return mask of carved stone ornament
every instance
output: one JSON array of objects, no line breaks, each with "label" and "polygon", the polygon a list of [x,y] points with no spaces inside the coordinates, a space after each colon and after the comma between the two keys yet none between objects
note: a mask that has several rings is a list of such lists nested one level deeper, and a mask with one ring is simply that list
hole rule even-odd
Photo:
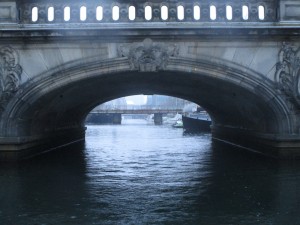
[{"label": "carved stone ornament", "polygon": [[168,62],[169,58],[178,55],[178,48],[175,44],[171,45],[159,43],[153,43],[152,39],[147,38],[141,43],[137,43],[125,46],[120,46],[118,50],[119,57],[128,57],[132,70],[138,70],[142,72],[150,72],[157,71],[165,69]]},{"label": "carved stone ornament", "polygon": [[19,58],[19,57],[16,51],[10,47],[7,46],[5,47],[0,48],[0,113],[4,108],[7,103],[11,98],[18,90],[22,71],[22,67],[18,64]]},{"label": "carved stone ornament", "polygon": [[279,53],[279,59],[277,64],[276,65],[276,69],[275,80],[279,89],[283,91],[284,93],[290,97],[292,101],[296,103],[300,106],[300,48],[296,47],[289,43],[283,43],[283,45]]}]

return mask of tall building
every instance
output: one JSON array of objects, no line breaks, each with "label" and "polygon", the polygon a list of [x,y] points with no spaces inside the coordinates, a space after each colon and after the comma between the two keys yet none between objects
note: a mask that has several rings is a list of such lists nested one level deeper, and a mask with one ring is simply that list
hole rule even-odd
[{"label": "tall building", "polygon": [[111,101],[104,103],[100,105],[99,105],[92,110],[99,110],[107,107],[126,106],[127,104],[125,97],[123,97],[121,98],[115,99]]},{"label": "tall building", "polygon": [[189,101],[182,99],[174,97],[167,96],[161,95],[148,95],[147,98],[147,105],[160,106],[158,105],[171,106],[184,107],[187,103],[191,103]]}]

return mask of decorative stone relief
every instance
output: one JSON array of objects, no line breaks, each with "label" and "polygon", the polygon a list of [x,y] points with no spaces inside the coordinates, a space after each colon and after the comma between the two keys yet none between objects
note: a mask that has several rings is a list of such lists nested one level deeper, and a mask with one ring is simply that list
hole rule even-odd
[{"label": "decorative stone relief", "polygon": [[296,103],[300,106],[300,47],[293,46],[292,44],[288,43],[283,43],[283,45],[279,53],[279,59],[276,65],[276,69],[275,80],[277,84],[277,87],[290,97],[292,101]]},{"label": "decorative stone relief", "polygon": [[7,46],[5,47],[0,48],[0,113],[4,108],[7,103],[13,95],[17,92],[19,87],[22,70],[22,67],[18,64],[19,58],[18,53],[12,48]]},{"label": "decorative stone relief", "polygon": [[154,43],[151,39],[147,38],[141,43],[136,43],[129,45],[124,46],[120,46],[118,50],[119,57],[128,57],[132,70],[138,70],[142,72],[150,72],[157,71],[165,69],[168,62],[169,58],[178,55],[178,48],[175,44],[171,45],[172,44]]}]

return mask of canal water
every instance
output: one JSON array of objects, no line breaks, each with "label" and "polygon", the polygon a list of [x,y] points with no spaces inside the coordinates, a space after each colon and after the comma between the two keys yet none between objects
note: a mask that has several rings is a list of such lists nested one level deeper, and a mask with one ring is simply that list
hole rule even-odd
[{"label": "canal water", "polygon": [[0,225],[44,225],[141,224],[201,224],[205,225],[240,224],[276,224],[293,225],[300,224],[300,162],[281,162],[212,141],[211,134],[185,134],[182,129],[175,129],[170,126],[157,126],[140,123],[126,123],[122,125],[108,126],[87,126],[86,140],[84,144],[69,147],[61,151],[52,152],[18,164],[1,164],[0,171]]}]

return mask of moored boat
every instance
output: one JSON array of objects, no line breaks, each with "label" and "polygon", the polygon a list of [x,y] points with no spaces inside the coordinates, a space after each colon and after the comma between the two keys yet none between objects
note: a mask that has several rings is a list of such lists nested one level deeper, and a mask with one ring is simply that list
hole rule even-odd
[{"label": "moored boat", "polygon": [[199,112],[201,113],[194,113],[186,115],[183,115],[182,118],[183,126],[186,131],[199,132],[209,132],[212,130],[210,129],[211,123],[211,119],[207,113],[203,113]]}]

